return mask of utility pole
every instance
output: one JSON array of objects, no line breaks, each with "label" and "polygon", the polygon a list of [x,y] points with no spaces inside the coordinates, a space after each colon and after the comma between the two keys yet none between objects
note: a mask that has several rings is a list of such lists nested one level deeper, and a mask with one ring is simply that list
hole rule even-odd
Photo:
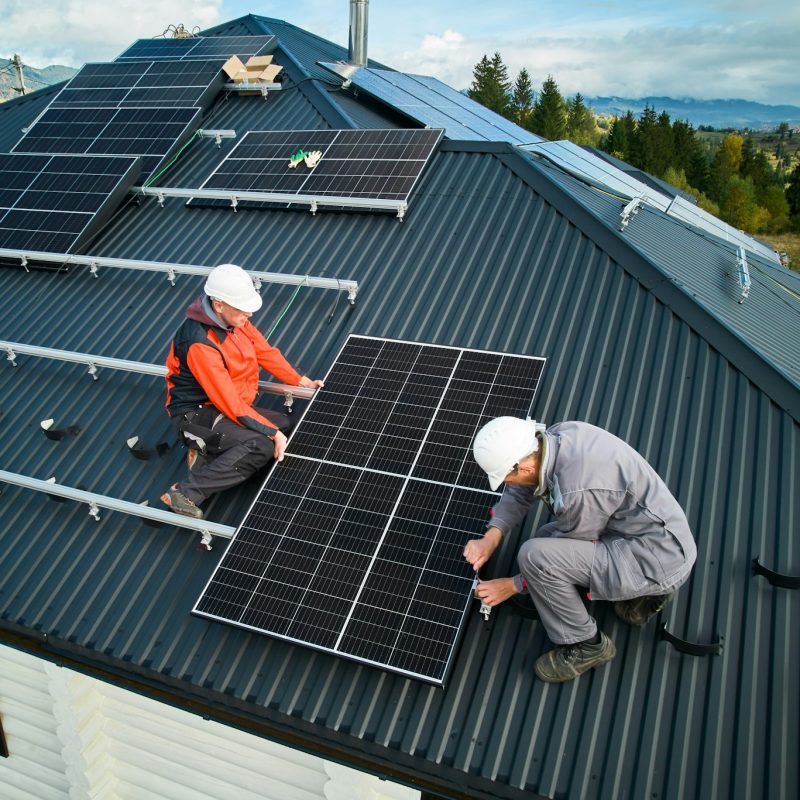
[{"label": "utility pole", "polygon": [[19,85],[16,89],[20,94],[25,95],[25,88],[21,57],[18,54],[14,54],[12,62],[16,70]]}]

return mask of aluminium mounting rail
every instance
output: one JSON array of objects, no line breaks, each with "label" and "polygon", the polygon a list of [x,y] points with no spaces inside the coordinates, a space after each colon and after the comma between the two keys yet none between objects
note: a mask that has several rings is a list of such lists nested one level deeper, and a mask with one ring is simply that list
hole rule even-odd
[{"label": "aluminium mounting rail", "polygon": [[139,504],[59,484],[54,482],[42,480],[0,469],[0,481],[17,486],[84,503],[89,506],[89,515],[99,522],[101,508],[121,512],[157,523],[187,528],[202,533],[201,544],[210,550],[213,536],[230,539],[236,530],[234,527],[205,520],[199,520]]},{"label": "aluminium mounting rail", "polygon": [[130,189],[133,194],[145,196],[155,196],[162,207],[166,197],[170,197],[222,200],[228,201],[235,212],[240,202],[266,202],[284,205],[308,205],[312,215],[321,206],[367,209],[396,212],[398,220],[402,221],[408,208],[406,201],[377,198],[362,198],[339,196],[292,194],[273,192],[195,188],[142,186]]},{"label": "aluminium mounting rail", "polygon": [[[98,367],[104,367],[143,374],[151,375],[163,378],[166,374],[166,366],[76,352],[0,340],[0,351],[4,351],[9,361],[16,367],[16,354],[22,354],[68,362],[85,364],[89,367],[88,372],[96,381]],[[315,390],[299,386],[291,386],[270,381],[259,381],[258,386],[260,390],[284,396],[289,406],[294,398],[309,399],[314,395]]]},{"label": "aluminium mounting rail", "polygon": [[[100,267],[160,272],[166,273],[167,277],[171,284],[175,285],[175,277],[179,274],[207,276],[213,268],[205,266],[85,255],[76,255],[14,249],[0,248],[0,258],[18,260],[25,269],[28,263],[33,262],[57,263],[63,265],[80,265],[89,266],[91,273],[96,277]],[[358,282],[351,280],[294,275],[250,270],[246,270],[259,290],[261,282],[272,283],[347,291],[350,303],[354,304],[358,289]]]}]

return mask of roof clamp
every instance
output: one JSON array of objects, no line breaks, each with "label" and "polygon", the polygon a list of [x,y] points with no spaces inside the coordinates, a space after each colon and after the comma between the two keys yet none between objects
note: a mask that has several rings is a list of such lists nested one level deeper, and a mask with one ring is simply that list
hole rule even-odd
[{"label": "roof clamp", "polygon": [[28,262],[27,257],[24,255],[20,257],[21,265],[24,268],[26,272],[30,272],[30,271],[27,266]]},{"label": "roof clamp", "polygon": [[88,374],[92,376],[92,381],[97,381],[98,379],[97,375],[98,369],[95,363],[89,362]]},{"label": "roof clamp", "polygon": [[405,214],[407,210],[407,203],[401,203],[397,209],[397,215],[398,221],[403,221]]},{"label": "roof clamp", "polygon": [[231,207],[234,212],[235,213],[236,213],[238,204],[238,199],[235,195],[231,195],[230,199],[231,203]]},{"label": "roof clamp", "polygon": [[268,98],[269,91],[266,85],[262,85],[260,88],[260,91],[263,98],[266,101]]},{"label": "roof clamp", "polygon": [[348,291],[348,300],[351,306],[354,306],[356,298],[357,292],[357,286],[351,286]]},{"label": "roof clamp", "polygon": [[99,507],[96,502],[91,502],[89,505],[89,515],[99,522],[100,520],[100,516]]},{"label": "roof clamp", "polygon": [[479,614],[483,615],[486,622],[488,622],[492,611],[492,607],[485,602],[481,600],[481,605],[479,610]]},{"label": "roof clamp", "polygon": [[95,261],[91,261],[89,265],[90,274],[95,278],[98,278],[98,269],[97,265]]},{"label": "roof clamp", "polygon": [[260,277],[256,276],[253,280],[255,291],[260,292],[262,286],[262,282]]},{"label": "roof clamp", "polygon": [[742,304],[749,295],[751,284],[751,280],[749,272],[749,268],[744,248],[739,246],[737,256],[738,278],[741,291],[741,296],[737,303]]},{"label": "roof clamp", "polygon": [[639,210],[645,202],[645,199],[643,195],[639,195],[628,202],[621,212],[619,230],[624,231],[631,219],[637,214]]},{"label": "roof clamp", "polygon": [[287,391],[284,395],[284,405],[287,414],[291,414],[293,411],[294,398],[291,391]]},{"label": "roof clamp", "polygon": [[173,267],[169,267],[167,270],[167,279],[173,287],[176,285],[176,275],[175,271]]},{"label": "roof clamp", "polygon": [[315,215],[317,211],[317,202],[315,199],[311,199],[310,204],[310,211],[312,215]]},{"label": "roof clamp", "polygon": [[13,349],[10,346],[6,348],[6,354],[7,360],[11,362],[13,367],[17,367],[16,359],[16,355]]},{"label": "roof clamp", "polygon": [[158,191],[157,197],[157,201],[162,208],[164,207],[165,201],[165,195],[162,191]]},{"label": "roof clamp", "polygon": [[213,549],[212,545],[213,537],[211,533],[204,529],[201,533],[201,539],[199,544],[198,549],[204,549],[208,551]]}]

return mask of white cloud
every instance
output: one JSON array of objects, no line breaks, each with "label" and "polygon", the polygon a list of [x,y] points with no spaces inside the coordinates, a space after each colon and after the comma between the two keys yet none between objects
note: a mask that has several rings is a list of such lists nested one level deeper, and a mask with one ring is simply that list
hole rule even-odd
[{"label": "white cloud", "polygon": [[762,102],[800,104],[800,84],[795,80],[800,65],[795,34],[778,19],[773,22],[744,22],[740,24],[669,27],[642,26],[614,32],[567,29],[558,32],[520,31],[501,38],[470,37],[452,32],[425,35],[416,47],[398,53],[382,52],[381,59],[394,68],[431,74],[461,90],[471,84],[474,65],[484,56],[499,50],[512,78],[525,66],[537,87],[551,73],[564,94],[635,96],[656,95],[704,99],[739,98]]},{"label": "white cloud", "polygon": [[78,67],[85,62],[112,59],[136,39],[160,35],[169,25],[183,24],[187,29],[210,27],[218,23],[221,0],[3,0],[2,23],[0,30],[0,56],[5,57],[18,52],[26,64],[38,67],[56,63]]}]

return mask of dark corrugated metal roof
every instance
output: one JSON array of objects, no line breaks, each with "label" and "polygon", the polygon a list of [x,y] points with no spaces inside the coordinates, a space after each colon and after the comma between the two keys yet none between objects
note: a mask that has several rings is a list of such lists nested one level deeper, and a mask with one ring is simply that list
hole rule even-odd
[{"label": "dark corrugated metal roof", "polygon": [[[304,289],[273,338],[291,360],[313,375],[322,373],[349,332],[548,356],[549,361],[535,409],[537,419],[586,419],[624,437],[651,461],[685,507],[698,542],[698,567],[663,617],[672,634],[698,642],[723,641],[722,655],[699,658],[680,654],[658,637],[657,627],[627,628],[604,603],[594,607],[600,624],[617,643],[618,655],[607,667],[564,686],[536,681],[531,663],[547,644],[540,626],[501,607],[486,624],[476,613],[470,619],[445,690],[190,616],[189,611],[225,547],[198,553],[194,536],[174,528],[151,529],[134,519],[107,511],[98,524],[81,507],[8,486],[0,496],[0,637],[207,715],[451,796],[592,798],[625,797],[795,797],[800,779],[792,744],[800,733],[798,592],[774,588],[750,571],[753,556],[780,572],[800,573],[796,539],[800,425],[775,402],[756,369],[723,336],[736,322],[721,320],[666,281],[657,253],[608,226],[601,207],[586,210],[566,184],[505,146],[446,144],[434,157],[402,223],[384,214],[190,209],[177,199],[125,207],[91,248],[100,255],[207,264],[228,260],[271,271],[358,279],[361,288],[355,308],[323,289]],[[94,384],[82,367],[19,356],[17,369],[0,363],[0,467],[152,505],[183,467],[180,450],[143,462],[129,455],[124,439],[138,433],[146,447],[171,438],[159,379],[104,371]],[[4,338],[143,361],[162,362],[172,332],[202,282],[180,276],[173,288],[162,274],[106,269],[95,279],[82,267],[65,274],[0,270],[0,290],[7,303]],[[309,95],[291,91],[274,98],[232,98],[218,108],[214,127],[323,124]],[[163,183],[188,185],[201,181],[220,152],[205,140],[193,145]],[[233,525],[258,487],[253,481],[210,502],[207,516]],[[257,321],[265,328],[287,303],[292,287],[268,286]],[[57,426],[80,425],[80,435],[57,442],[44,438],[37,422],[53,416]],[[518,540],[506,542],[490,569],[497,575],[510,571]],[[652,226],[652,235],[686,243],[670,228]],[[538,508],[521,536],[545,518]]]}]

